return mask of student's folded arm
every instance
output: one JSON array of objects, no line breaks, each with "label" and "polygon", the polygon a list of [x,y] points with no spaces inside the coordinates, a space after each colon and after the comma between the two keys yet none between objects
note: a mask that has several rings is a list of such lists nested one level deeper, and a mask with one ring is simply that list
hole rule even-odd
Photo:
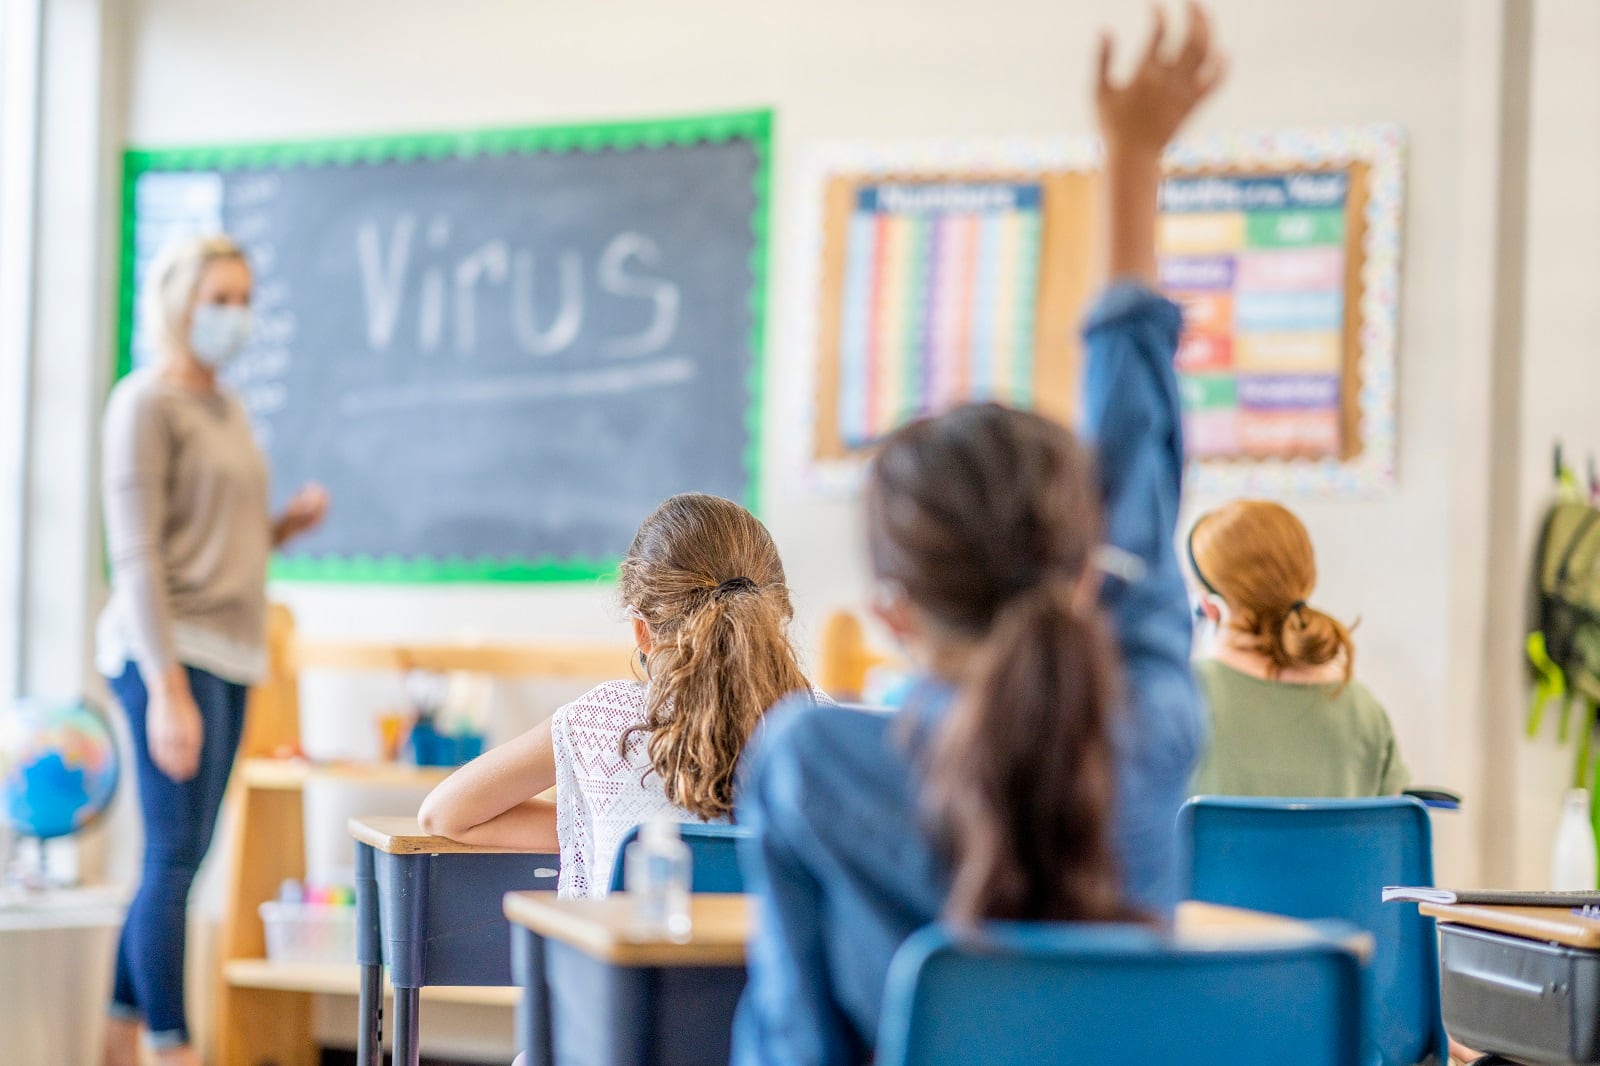
[{"label": "student's folded arm", "polygon": [[556,820],[554,803],[534,798],[554,784],[555,771],[550,722],[546,721],[506,744],[496,747],[453,773],[430,792],[419,809],[418,822],[423,831],[473,845],[556,850]]},{"label": "student's folded arm", "polygon": [[752,831],[740,844],[740,864],[753,904],[755,933],[748,946],[748,981],[734,1027],[732,1066],[822,1066],[862,1061],[862,1053],[836,1003],[829,974],[822,893],[804,857],[804,846],[787,823],[801,816],[783,796],[799,783],[785,756],[758,743],[748,757],[750,765],[739,796],[738,822]]}]

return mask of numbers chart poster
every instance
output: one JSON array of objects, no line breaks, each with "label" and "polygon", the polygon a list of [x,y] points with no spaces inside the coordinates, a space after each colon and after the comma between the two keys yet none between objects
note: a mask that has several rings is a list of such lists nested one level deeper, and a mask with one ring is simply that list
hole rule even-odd
[{"label": "numbers chart poster", "polygon": [[1039,267],[1041,186],[1037,183],[957,183],[901,184],[891,182],[860,187],[849,223],[843,288],[838,395],[839,433],[847,447],[867,446],[910,419],[968,401],[993,399],[1025,407],[1031,401],[1037,272]]},{"label": "numbers chart poster", "polygon": [[[787,334],[795,353],[793,389],[812,400],[784,437],[810,485],[825,492],[855,489],[872,444],[906,421],[969,401],[994,399],[1075,420],[1081,367],[1077,323],[1094,294],[1099,201],[1098,146],[1081,140],[824,145],[813,149],[804,164],[794,273],[801,286]],[[1346,129],[1213,135],[1180,142],[1168,154],[1158,235],[1160,286],[1184,307],[1186,325],[1178,358],[1191,483],[1203,492],[1276,496],[1359,495],[1381,490],[1394,482],[1394,390],[1403,135],[1396,126]]]}]

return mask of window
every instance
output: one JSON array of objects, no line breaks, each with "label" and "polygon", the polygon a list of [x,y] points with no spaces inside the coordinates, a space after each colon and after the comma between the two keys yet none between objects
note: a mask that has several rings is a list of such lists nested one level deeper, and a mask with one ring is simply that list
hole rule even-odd
[{"label": "window", "polygon": [[32,267],[34,256],[34,212],[37,166],[41,0],[0,0],[0,707],[18,692],[24,536],[23,493],[26,483],[29,377],[32,329]]}]

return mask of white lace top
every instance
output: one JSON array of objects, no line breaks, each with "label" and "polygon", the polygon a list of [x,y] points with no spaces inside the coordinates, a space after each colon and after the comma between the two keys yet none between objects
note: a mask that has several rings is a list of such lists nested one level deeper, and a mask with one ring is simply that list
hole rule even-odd
[{"label": "white lace top", "polygon": [[647,687],[632,680],[606,682],[556,711],[551,720],[556,772],[557,823],[561,860],[557,894],[563,899],[606,896],[621,840],[633,826],[662,815],[684,822],[702,821],[696,815],[669,802],[648,758],[648,732],[637,732],[629,738],[625,754],[619,754],[619,743],[626,730],[645,721]]}]

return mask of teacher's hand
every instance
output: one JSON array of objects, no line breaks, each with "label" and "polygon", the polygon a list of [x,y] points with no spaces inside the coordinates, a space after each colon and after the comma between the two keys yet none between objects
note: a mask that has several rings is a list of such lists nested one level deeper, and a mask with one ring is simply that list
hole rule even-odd
[{"label": "teacher's hand", "polygon": [[152,760],[158,769],[175,782],[181,783],[192,779],[198,771],[203,735],[203,721],[182,666],[174,666],[148,686],[149,698],[146,717],[147,742]]},{"label": "teacher's hand", "polygon": [[279,546],[319,525],[325,518],[330,502],[329,492],[322,486],[314,483],[307,483],[291,498],[274,524],[273,533],[274,546]]}]

